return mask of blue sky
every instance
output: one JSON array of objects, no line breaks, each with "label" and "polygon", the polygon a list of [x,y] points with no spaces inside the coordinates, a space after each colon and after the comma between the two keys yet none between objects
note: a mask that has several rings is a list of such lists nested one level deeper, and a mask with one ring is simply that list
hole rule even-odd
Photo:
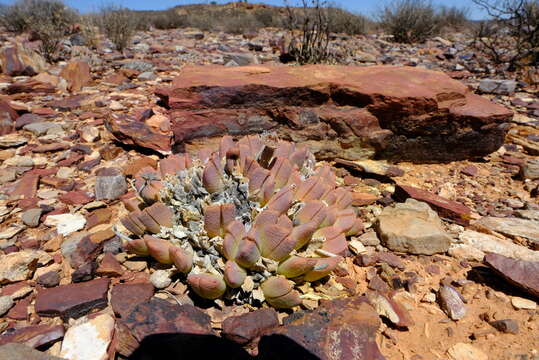
[{"label": "blue sky", "polygon": [[[193,3],[209,3],[209,0],[200,0],[196,1],[186,0],[120,0],[111,2],[133,9],[142,10],[160,10],[169,8],[178,5]],[[335,0],[334,2],[347,9],[363,13],[367,15],[374,14],[387,1],[381,0]],[[439,5],[466,7],[470,9],[470,14],[473,19],[480,19],[485,15],[478,8],[474,7],[471,0],[432,0],[432,4]],[[82,12],[86,12],[96,10],[102,4],[110,4],[111,1],[103,1],[73,0],[65,0],[65,3],[77,9]],[[252,3],[264,3],[276,5],[282,5],[284,0],[268,0],[264,1],[248,0]],[[0,0],[0,3],[7,4],[13,3],[16,0]],[[218,3],[225,3],[230,1],[224,0],[218,1]],[[290,3],[294,3],[294,0],[290,0]]]}]

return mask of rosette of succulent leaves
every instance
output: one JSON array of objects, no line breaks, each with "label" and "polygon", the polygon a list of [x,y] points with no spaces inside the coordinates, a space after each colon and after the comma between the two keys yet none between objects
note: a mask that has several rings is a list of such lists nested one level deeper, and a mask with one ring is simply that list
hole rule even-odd
[{"label": "rosette of succulent leaves", "polygon": [[123,200],[129,214],[120,221],[136,238],[124,236],[126,250],[137,255],[150,256],[161,263],[174,265],[178,272],[183,273],[191,289],[202,298],[210,299],[225,298],[241,304],[264,301],[277,308],[290,308],[301,304],[302,298],[295,286],[323,279],[336,268],[347,248],[347,236],[358,234],[364,226],[352,207],[352,197],[350,191],[337,185],[335,175],[328,164],[317,167],[314,157],[306,148],[297,146],[293,143],[255,136],[246,136],[236,142],[228,135],[221,139],[218,150],[203,149],[195,159],[186,154],[176,154],[161,160],[157,170],[150,167],[143,168],[133,180],[136,196]]}]

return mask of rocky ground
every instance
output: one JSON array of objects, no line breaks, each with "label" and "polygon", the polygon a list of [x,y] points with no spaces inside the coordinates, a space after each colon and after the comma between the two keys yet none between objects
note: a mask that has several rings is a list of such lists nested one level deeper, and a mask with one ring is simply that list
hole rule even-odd
[{"label": "rocky ground", "polygon": [[[270,104],[260,93],[240,90],[245,83],[236,83],[242,101],[206,93],[199,85],[224,86],[218,78],[230,73],[230,81],[242,81],[235,66],[252,65],[249,75],[265,73],[268,66],[278,64],[278,33],[268,30],[248,37],[183,30],[140,32],[124,56],[114,51],[106,40],[96,49],[87,49],[76,35],[62,45],[67,60],[51,67],[30,49],[36,45],[4,33],[0,62],[2,67],[0,105],[0,354],[0,358],[73,359],[146,358],[147,354],[179,354],[188,350],[203,358],[213,348],[233,358],[301,358],[312,356],[328,359],[539,359],[539,313],[536,306],[539,298],[539,105],[533,72],[516,76],[499,69],[471,48],[465,35],[456,34],[450,39],[435,38],[420,46],[392,44],[377,36],[335,38],[334,48],[349,69],[377,65],[407,65],[415,68],[412,77],[398,80],[396,92],[359,107],[357,100],[385,90],[357,89],[341,84],[341,101],[315,101],[312,93],[299,92],[312,85],[291,81],[293,90],[270,101],[279,114],[256,113]],[[362,233],[349,237],[344,261],[329,277],[303,290],[303,306],[279,312],[266,305],[236,305],[226,301],[200,301],[171,267],[124,251],[121,234],[129,234],[119,220],[129,213],[125,205],[134,195],[133,179],[146,167],[154,168],[173,150],[195,154],[204,146],[217,146],[219,137],[230,131],[237,135],[258,130],[308,146],[320,160],[333,166],[339,184],[352,192],[352,205],[365,226]],[[448,75],[428,82],[429,75],[422,69],[441,70]],[[396,144],[389,157],[400,162],[387,163],[380,149]],[[401,75],[393,75],[380,83],[383,89]],[[235,120],[238,113],[247,115],[247,122]],[[320,125],[312,125],[310,116],[320,119]],[[259,114],[255,126],[248,116]],[[191,65],[211,65],[208,71]]]}]

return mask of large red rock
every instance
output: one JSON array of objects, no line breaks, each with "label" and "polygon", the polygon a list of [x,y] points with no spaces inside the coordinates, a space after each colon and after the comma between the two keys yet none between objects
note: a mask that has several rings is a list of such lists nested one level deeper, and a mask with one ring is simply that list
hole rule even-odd
[{"label": "large red rock", "polygon": [[291,315],[292,320],[285,319],[285,326],[276,329],[269,335],[263,336],[259,344],[259,354],[271,354],[271,356],[261,358],[287,358],[310,359],[315,358],[323,360],[348,359],[381,360],[385,359],[378,348],[375,340],[377,331],[381,323],[377,313],[365,297],[353,297],[349,298],[323,302],[315,311],[306,314],[296,313]]},{"label": "large red rock", "polygon": [[[512,113],[507,109],[469,91],[466,86],[442,73],[418,68],[385,66],[366,67],[312,65],[308,66],[247,66],[243,67],[191,66],[184,67],[180,76],[175,78],[170,88],[156,90],[170,109],[171,125],[176,145],[206,141],[207,137],[219,136],[225,134],[239,135],[273,129],[284,139],[303,143],[309,146],[319,158],[363,159],[375,156],[394,159],[420,161],[446,161],[483,156],[497,149],[502,145],[506,130],[503,124],[511,119]],[[142,136],[147,137],[145,129]]]},{"label": "large red rock", "polygon": [[526,291],[532,295],[539,298],[539,262],[518,260],[493,253],[487,253],[484,260],[486,264],[508,281]]},{"label": "large red rock", "polygon": [[73,92],[80,91],[82,87],[88,84],[91,80],[90,67],[86,62],[80,61],[72,61],[65,66],[60,74],[68,83],[68,90]]}]

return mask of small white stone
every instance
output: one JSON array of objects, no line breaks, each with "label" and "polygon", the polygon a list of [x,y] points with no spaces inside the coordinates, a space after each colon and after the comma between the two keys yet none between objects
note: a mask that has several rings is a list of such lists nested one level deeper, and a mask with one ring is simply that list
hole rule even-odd
[{"label": "small white stone", "polygon": [[535,310],[537,308],[537,304],[534,301],[519,297],[511,297],[511,302],[515,309]]},{"label": "small white stone", "polygon": [[150,277],[151,282],[157,289],[161,289],[165,288],[169,286],[171,282],[171,279],[168,272],[164,270],[156,270]]},{"label": "small white stone", "polygon": [[83,229],[86,223],[86,220],[84,216],[80,214],[60,214],[56,215],[51,215],[47,217],[44,223],[47,226],[51,227],[56,226],[58,234],[64,235],[64,236],[79,230]]},{"label": "small white stone", "polygon": [[107,352],[109,346],[112,340],[115,322],[113,317],[108,314],[101,314],[89,320],[81,322],[77,321],[74,325],[69,328],[65,334],[60,355],[63,359],[78,360],[105,360],[109,358]]}]

